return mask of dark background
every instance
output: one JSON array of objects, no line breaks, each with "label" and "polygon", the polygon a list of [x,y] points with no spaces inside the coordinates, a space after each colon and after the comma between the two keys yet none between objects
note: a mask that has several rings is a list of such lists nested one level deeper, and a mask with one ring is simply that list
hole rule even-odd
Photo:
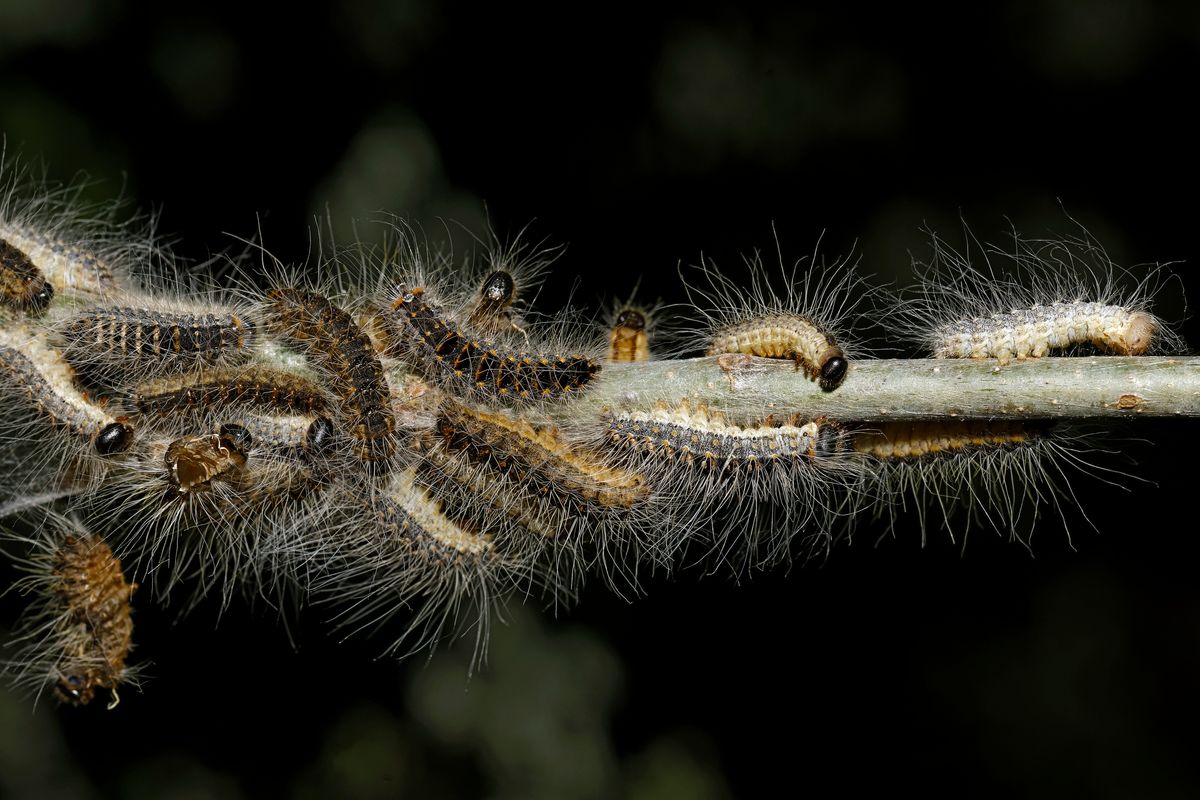
[{"label": "dark background", "polygon": [[[983,238],[1000,238],[1010,217],[1026,234],[1071,231],[1059,202],[1123,263],[1181,261],[1158,309],[1197,342],[1179,287],[1197,295],[1195,90],[1200,72],[1200,13],[1188,2],[1029,0],[951,12],[861,5],[563,4],[547,10],[413,0],[356,0],[328,10],[215,2],[171,13],[115,0],[5,0],[0,5],[0,126],[9,151],[65,180],[84,170],[98,199],[126,193],[196,262],[257,236],[286,263],[306,259],[315,215],[328,214],[341,241],[382,208],[438,229],[439,217],[567,244],[539,304],[552,312],[581,276],[573,300],[597,310],[641,280],[646,295],[681,301],[675,266],[708,255],[736,276],[741,252],[771,246],[774,222],[787,259],[811,252],[858,253],[877,283],[903,282],[923,224],[956,237],[960,213]],[[1117,432],[1111,444],[1129,458],[1103,462],[1135,474],[1127,493],[1081,477],[1075,489],[1095,529],[1069,508],[1070,536],[1053,514],[1039,522],[1029,550],[987,530],[973,530],[966,545],[935,529],[923,549],[915,524],[861,532],[826,561],[734,580],[693,570],[647,582],[647,596],[629,604],[591,585],[576,606],[555,615],[517,607],[495,633],[488,668],[467,679],[468,650],[397,663],[375,659],[383,640],[334,641],[316,612],[284,625],[265,608],[202,606],[190,615],[139,603],[136,659],[153,662],[143,695],[127,691],[118,710],[59,708],[0,693],[0,795],[266,796],[745,797],[781,792],[892,790],[1065,797],[1196,796],[1200,666],[1200,593],[1195,586],[1194,423],[1157,421]]]}]

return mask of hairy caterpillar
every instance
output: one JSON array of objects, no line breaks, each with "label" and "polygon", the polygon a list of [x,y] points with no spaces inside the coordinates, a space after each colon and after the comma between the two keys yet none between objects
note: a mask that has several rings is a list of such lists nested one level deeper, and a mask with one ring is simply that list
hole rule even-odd
[{"label": "hairy caterpillar", "polygon": [[585,386],[600,371],[600,364],[588,356],[578,352],[531,351],[514,347],[503,347],[495,341],[475,334],[457,325],[427,298],[424,287],[399,285],[394,289],[389,318],[395,344],[400,352],[410,354],[434,379],[445,381],[449,388],[471,396],[506,404],[563,399]]},{"label": "hairy caterpillar", "polygon": [[1060,511],[1060,498],[1073,496],[1066,470],[1073,468],[1091,475],[1103,470],[1087,460],[1092,451],[1084,437],[1045,422],[1010,420],[942,420],[926,422],[890,422],[854,432],[854,450],[869,461],[868,479],[851,498],[854,514],[872,510],[876,516],[887,513],[892,520],[913,500],[925,541],[927,504],[940,509],[944,527],[950,530],[953,515],[959,507],[965,509],[967,527],[977,520],[1021,540],[1021,519],[1047,505]]},{"label": "hairy caterpillar", "polygon": [[672,486],[697,517],[715,519],[716,548],[727,558],[739,551],[763,564],[785,557],[787,544],[792,536],[815,522],[823,529],[850,487],[861,479],[862,459],[854,453],[851,433],[832,420],[766,419],[750,425],[737,424],[703,406],[684,402],[674,407],[662,404],[652,411],[613,409],[606,411],[594,434],[629,468],[645,471],[658,486]]},{"label": "hairy caterpillar", "polygon": [[541,283],[554,254],[552,250],[541,249],[529,254],[519,242],[507,248],[493,247],[486,260],[484,275],[475,281],[478,289],[467,304],[466,323],[468,327],[486,336],[502,334],[512,331],[524,334],[525,324],[522,311],[529,303],[528,297]]},{"label": "hairy caterpillar", "polygon": [[137,586],[126,581],[121,564],[103,539],[84,528],[77,520],[50,516],[42,523],[42,531],[26,543],[32,546],[32,554],[17,563],[26,574],[12,587],[30,597],[31,609],[23,620],[16,641],[21,649],[5,668],[14,674],[17,685],[34,686],[39,693],[49,685],[61,701],[80,706],[92,702],[98,690],[107,689],[110,695],[109,710],[119,703],[118,686],[132,682],[135,674],[126,664],[132,641],[131,597]]},{"label": "hairy caterpillar", "polygon": [[329,388],[339,399],[343,426],[355,441],[353,454],[376,472],[386,472],[396,451],[395,422],[391,408],[390,391],[381,362],[370,339],[347,312],[335,306],[326,298],[313,292],[284,288],[271,290],[267,296],[268,314],[271,327],[287,339],[302,346],[306,354],[327,372]]},{"label": "hairy caterpillar", "polygon": [[650,342],[657,322],[657,307],[648,308],[628,302],[617,305],[611,316],[609,324],[609,342],[608,361],[612,363],[632,363],[648,361],[651,356]]},{"label": "hairy caterpillar", "polygon": [[162,378],[140,384],[132,391],[132,403],[139,413],[161,415],[195,412],[213,414],[230,407],[242,407],[270,411],[318,414],[328,409],[327,397],[321,387],[303,377],[285,371],[260,367],[247,367],[239,369],[214,369],[195,374]]},{"label": "hairy caterpillar", "polygon": [[482,409],[447,399],[439,410],[432,434],[427,439],[426,467],[419,473],[426,482],[431,480],[427,465],[436,465],[442,477],[476,493],[481,499],[454,511],[467,516],[498,512],[552,549],[559,568],[573,575],[594,560],[603,563],[610,582],[619,563],[618,552],[627,559],[631,547],[644,556],[662,552],[662,544],[654,539],[666,539],[656,522],[662,522],[660,500],[642,473],[615,465],[594,448],[573,444],[549,421]]},{"label": "hairy caterpillar", "polygon": [[698,266],[700,281],[684,281],[689,298],[700,310],[703,316],[699,321],[707,330],[702,346],[706,355],[737,353],[761,357],[790,359],[825,391],[832,391],[841,385],[849,370],[849,357],[846,352],[846,322],[854,311],[870,294],[847,259],[815,272],[815,262],[802,278],[797,276],[801,261],[795,262],[790,270],[784,269],[781,253],[779,259],[784,286],[781,292],[772,286],[776,281],[764,266],[760,252],[744,260],[751,275],[749,290],[722,274],[711,263]]},{"label": "hairy caterpillar", "polygon": [[129,282],[128,277],[133,268],[165,255],[136,218],[120,223],[116,219],[120,204],[99,205],[86,203],[80,197],[85,184],[80,182],[65,186],[34,179],[26,169],[0,152],[0,243],[0,249],[16,250],[44,278],[48,304],[56,294],[66,298],[98,298],[119,290]]},{"label": "hairy caterpillar", "polygon": [[931,232],[932,259],[926,264],[916,263],[922,279],[912,299],[901,305],[895,319],[901,331],[916,339],[936,358],[995,358],[1002,366],[1014,359],[1039,358],[1056,351],[1071,351],[1082,344],[1115,355],[1141,355],[1151,352],[1175,352],[1182,346],[1177,334],[1149,310],[1151,300],[1158,294],[1163,278],[1162,266],[1154,265],[1140,281],[1132,281],[1128,272],[1114,265],[1102,247],[1083,229],[1081,235],[1042,240],[1025,238],[1014,230],[1010,248],[989,244],[981,246],[983,267],[973,264],[969,247],[960,253]]},{"label": "hairy caterpillar", "polygon": [[57,332],[65,345],[64,356],[91,381],[110,385],[121,379],[141,380],[148,376],[182,372],[193,369],[233,363],[247,359],[255,342],[258,325],[244,313],[228,310],[202,309],[171,303],[166,307],[115,304],[90,307],[57,324]]},{"label": "hairy caterpillar", "polygon": [[0,480],[5,495],[45,490],[46,485],[84,489],[98,482],[113,459],[128,449],[134,440],[134,429],[127,417],[111,415],[102,404],[94,402],[76,385],[74,371],[44,339],[20,322],[11,321],[0,329],[0,398],[4,400],[3,418],[6,428],[2,439],[10,444],[3,453],[3,476]]}]

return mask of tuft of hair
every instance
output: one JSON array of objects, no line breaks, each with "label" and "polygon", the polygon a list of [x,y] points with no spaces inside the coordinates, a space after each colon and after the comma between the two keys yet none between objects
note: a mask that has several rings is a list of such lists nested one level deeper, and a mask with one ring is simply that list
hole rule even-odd
[{"label": "tuft of hair", "polygon": [[38,697],[49,688],[61,702],[82,706],[90,703],[101,689],[109,691],[109,710],[119,703],[118,687],[137,684],[136,671],[125,663],[132,648],[131,598],[137,586],[126,580],[121,563],[103,539],[83,526],[77,519],[48,513],[35,533],[20,540],[28,547],[28,554],[15,562],[24,575],[10,588],[30,598],[28,611],[19,624],[14,641],[16,652],[5,664],[5,671],[16,685],[32,690]]},{"label": "tuft of hair", "polygon": [[1012,226],[1006,244],[981,243],[964,224],[964,245],[960,251],[930,230],[930,255],[913,260],[919,283],[901,297],[888,324],[933,356],[948,358],[996,358],[1001,364],[1056,353],[1064,355],[1099,353],[1126,355],[1182,352],[1185,344],[1174,328],[1150,309],[1172,278],[1168,264],[1157,263],[1128,269],[1117,266],[1105,250],[1081,224],[1075,234],[1029,239]]},{"label": "tuft of hair", "polygon": [[858,260],[851,255],[826,264],[815,248],[812,256],[786,266],[776,237],[776,267],[766,267],[760,250],[743,259],[749,275],[749,287],[720,272],[714,263],[705,260],[681,274],[689,300],[700,316],[685,320],[689,330],[675,334],[676,345],[671,355],[738,353],[762,357],[791,359],[826,391],[835,390],[846,377],[851,360],[862,353],[862,346],[853,330],[856,312],[875,292],[858,272]]}]

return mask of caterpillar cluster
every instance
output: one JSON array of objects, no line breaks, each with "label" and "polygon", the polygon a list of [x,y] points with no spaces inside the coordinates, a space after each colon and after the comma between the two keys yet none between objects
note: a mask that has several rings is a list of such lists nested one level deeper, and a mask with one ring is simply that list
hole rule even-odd
[{"label": "caterpillar cluster", "polygon": [[[14,183],[0,207],[0,515],[15,521],[6,543],[25,547],[26,589],[37,606],[8,671],[77,704],[130,680],[132,580],[159,596],[276,592],[315,607],[340,629],[388,628],[390,652],[403,655],[451,635],[472,635],[482,656],[491,615],[505,601],[531,599],[553,605],[569,602],[590,575],[627,596],[639,592],[644,571],[668,570],[695,558],[744,570],[793,558],[799,539],[819,553],[866,516],[895,515],[909,496],[952,517],[955,505],[1005,531],[1016,531],[1023,506],[1053,505],[1068,488],[1061,472],[1087,461],[1083,441],[1046,423],[950,419],[904,424],[813,415],[764,402],[759,413],[733,415],[692,396],[650,403],[620,389],[632,371],[665,357],[705,354],[732,371],[757,358],[785,360],[828,395],[852,382],[864,349],[852,332],[861,308],[875,294],[853,264],[772,270],[754,256],[747,289],[706,263],[684,277],[691,304],[672,330],[662,304],[618,303],[603,326],[580,324],[576,315],[540,316],[531,305],[552,253],[517,246],[491,248],[478,263],[460,267],[399,224],[387,246],[328,254],[322,272],[365,276],[357,288],[314,284],[285,270],[225,285],[188,285],[186,294],[145,278],[162,247],[124,226],[79,225],[67,192],[24,195]],[[1055,347],[1085,343],[1130,355],[1176,344],[1168,327],[1149,312],[1145,284],[1122,306],[1113,291],[1011,307],[992,303],[991,283],[952,252],[953,291],[928,275],[918,298],[900,305],[900,318],[937,358],[1035,359]],[[1021,243],[1017,256],[1031,269],[1048,256],[1037,244]],[[954,294],[952,311],[934,314],[935,298]]]}]

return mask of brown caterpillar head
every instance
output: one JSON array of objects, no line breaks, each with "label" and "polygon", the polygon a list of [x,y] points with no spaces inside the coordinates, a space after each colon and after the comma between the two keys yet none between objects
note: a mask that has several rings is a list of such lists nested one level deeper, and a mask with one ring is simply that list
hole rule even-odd
[{"label": "brown caterpillar head", "polygon": [[246,463],[248,449],[253,441],[248,430],[241,425],[227,424],[222,426],[218,433],[178,439],[168,447],[165,456],[168,482],[173,496],[182,497],[189,493],[211,490],[213,481],[226,475],[235,476]]}]

